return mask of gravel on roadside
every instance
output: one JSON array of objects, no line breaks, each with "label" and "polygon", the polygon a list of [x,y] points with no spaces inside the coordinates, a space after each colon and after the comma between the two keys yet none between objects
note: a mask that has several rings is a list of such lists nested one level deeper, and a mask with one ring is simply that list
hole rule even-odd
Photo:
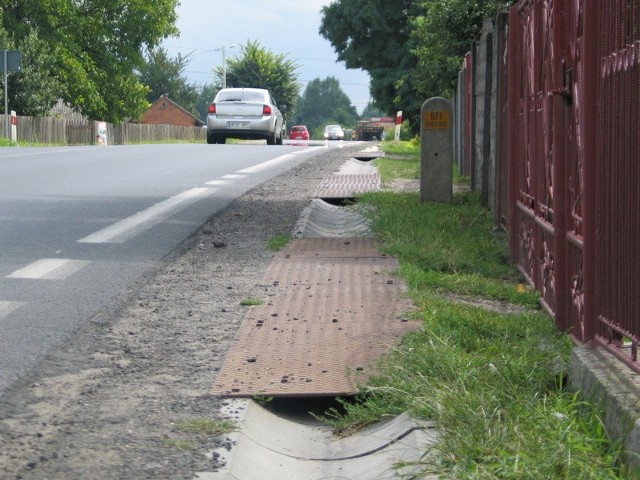
[{"label": "gravel on roadside", "polygon": [[0,478],[33,480],[104,479],[193,479],[196,471],[214,471],[218,463],[210,452],[229,443],[225,436],[186,432],[180,428],[184,421],[217,419],[223,400],[210,394],[214,379],[247,309],[240,303],[247,298],[265,298],[276,293],[274,285],[262,285],[262,277],[273,256],[266,246],[268,240],[275,235],[291,235],[302,212],[320,183],[361,147],[353,146],[328,150],[248,192],[213,217],[196,233],[132,288],[115,311],[102,311],[89,320],[62,348],[50,353],[35,373],[0,398]]}]

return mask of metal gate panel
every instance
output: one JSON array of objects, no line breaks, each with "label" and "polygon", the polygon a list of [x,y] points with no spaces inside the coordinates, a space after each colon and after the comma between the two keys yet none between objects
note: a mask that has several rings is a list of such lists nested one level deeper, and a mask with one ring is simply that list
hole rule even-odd
[{"label": "metal gate panel", "polygon": [[599,64],[597,152],[595,170],[595,198],[596,202],[595,229],[595,282],[596,296],[594,304],[597,338],[622,358],[637,367],[637,346],[640,341],[640,232],[640,171],[638,150],[640,146],[640,30],[640,0],[610,0],[599,3],[597,13],[600,27],[597,57]]},{"label": "metal gate panel", "polygon": [[584,278],[584,183],[583,179],[584,159],[583,131],[585,110],[584,79],[584,21],[582,0],[557,0],[555,8],[555,20],[553,40],[554,48],[554,87],[550,92],[553,98],[554,170],[557,206],[554,224],[557,231],[555,249],[557,265],[555,281],[558,286],[556,293],[556,323],[559,328],[569,331],[580,342],[588,338],[590,329],[585,323]]},{"label": "metal gate panel", "polygon": [[553,24],[553,0],[541,2],[527,0],[512,8],[511,27],[516,29],[517,45],[510,48],[511,61],[509,74],[516,87],[510,94],[515,94],[518,103],[517,122],[510,149],[516,184],[513,193],[515,211],[512,221],[512,253],[520,270],[530,284],[542,293],[542,303],[551,313],[555,313],[555,283],[554,194],[552,109],[551,97],[547,94],[553,89],[551,36]]}]

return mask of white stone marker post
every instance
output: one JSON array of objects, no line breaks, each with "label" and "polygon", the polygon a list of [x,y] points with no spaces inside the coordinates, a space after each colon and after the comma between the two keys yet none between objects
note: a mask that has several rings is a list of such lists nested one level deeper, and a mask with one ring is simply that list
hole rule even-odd
[{"label": "white stone marker post", "polygon": [[453,137],[452,132],[453,118],[451,102],[441,97],[434,97],[429,99],[422,105],[421,112],[421,164],[420,197],[422,202],[428,201],[445,203],[452,201],[453,163]]}]

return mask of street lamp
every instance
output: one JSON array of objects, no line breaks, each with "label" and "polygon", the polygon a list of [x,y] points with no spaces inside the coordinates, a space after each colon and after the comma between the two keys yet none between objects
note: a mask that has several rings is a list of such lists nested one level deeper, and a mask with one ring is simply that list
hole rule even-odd
[{"label": "street lamp", "polygon": [[222,68],[223,72],[222,83],[222,88],[226,88],[226,78],[227,74],[226,61],[226,49],[229,48],[229,49],[233,48],[237,45],[235,44],[228,46],[223,46],[219,48],[215,49],[215,51],[222,51]]}]

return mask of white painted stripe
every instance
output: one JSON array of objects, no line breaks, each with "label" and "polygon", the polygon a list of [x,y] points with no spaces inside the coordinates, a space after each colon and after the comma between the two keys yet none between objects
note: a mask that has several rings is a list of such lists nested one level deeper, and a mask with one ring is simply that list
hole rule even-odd
[{"label": "white painted stripe", "polygon": [[301,154],[320,149],[324,149],[324,147],[314,147],[307,149],[298,151],[280,156],[268,161],[237,171],[237,173],[256,173],[267,169],[282,163],[289,161],[296,156]]},{"label": "white painted stripe", "polygon": [[20,307],[26,304],[26,302],[0,301],[0,318],[5,317]]},{"label": "white painted stripe", "polygon": [[158,224],[167,218],[202,198],[207,197],[218,190],[214,188],[194,188],[180,194],[158,203],[147,209],[122,220],[112,225],[79,240],[77,242],[86,243],[123,243],[140,233]]},{"label": "white painted stripe", "polygon": [[281,156],[265,162],[237,171],[239,173],[256,173],[282,163],[284,163],[292,159],[295,156],[292,154],[286,154]]},{"label": "white painted stripe", "polygon": [[228,174],[221,177],[219,178],[224,179],[239,179],[246,178],[247,175],[232,174]]},{"label": "white painted stripe", "polygon": [[227,185],[233,183],[233,182],[226,180],[213,180],[206,182],[206,185],[219,186]]},{"label": "white painted stripe", "polygon": [[90,263],[90,261],[82,260],[60,259],[42,259],[14,272],[6,277],[7,278],[37,279],[56,280],[65,279]]}]

